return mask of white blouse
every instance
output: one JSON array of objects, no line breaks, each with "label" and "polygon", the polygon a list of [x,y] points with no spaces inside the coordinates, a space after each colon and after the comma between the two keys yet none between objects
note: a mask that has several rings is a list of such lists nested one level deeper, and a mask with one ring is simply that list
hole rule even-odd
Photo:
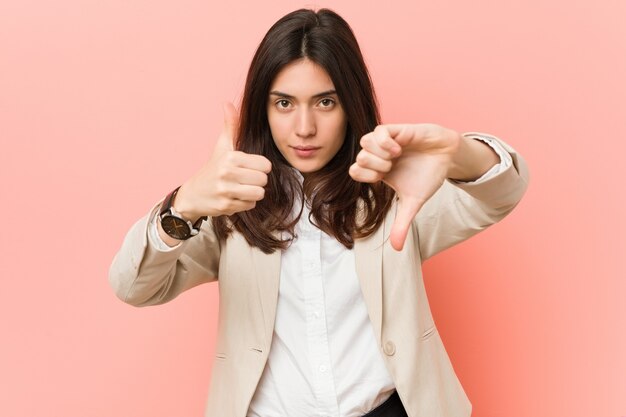
[{"label": "white blouse", "polygon": [[383,361],[366,308],[356,273],[354,253],[310,223],[308,219],[309,208],[305,206],[303,213],[296,227],[296,238],[282,254],[278,301],[275,325],[268,361],[248,411],[248,417],[262,417],[361,416],[381,403],[394,391],[394,385]]}]

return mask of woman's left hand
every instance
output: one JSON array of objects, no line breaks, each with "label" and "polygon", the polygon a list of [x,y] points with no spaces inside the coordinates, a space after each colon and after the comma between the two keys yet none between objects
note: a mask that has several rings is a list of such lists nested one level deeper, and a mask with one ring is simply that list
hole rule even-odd
[{"label": "woman's left hand", "polygon": [[391,246],[398,251],[402,249],[412,220],[423,205],[441,186],[447,178],[466,180],[477,178],[498,161],[497,156],[489,147],[472,140],[475,144],[471,144],[456,131],[433,124],[389,124],[377,126],[374,131],[364,135],[360,141],[362,148],[349,171],[350,176],[356,181],[372,183],[382,180],[396,191],[398,198],[398,209],[390,237]]}]

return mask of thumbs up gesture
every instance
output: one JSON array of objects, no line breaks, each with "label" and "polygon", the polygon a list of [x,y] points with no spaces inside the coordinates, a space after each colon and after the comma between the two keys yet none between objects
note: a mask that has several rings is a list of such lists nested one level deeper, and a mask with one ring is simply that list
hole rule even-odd
[{"label": "thumbs up gesture", "polygon": [[403,246],[412,220],[423,205],[440,187],[446,179],[459,172],[456,165],[460,148],[467,146],[459,133],[433,124],[395,125],[378,125],[374,131],[363,136],[361,142],[362,149],[348,172],[355,181],[372,183],[382,180],[395,190],[398,197],[398,211],[391,231],[390,242],[394,249],[401,250]]},{"label": "thumbs up gesture", "polygon": [[174,202],[174,208],[186,219],[193,221],[203,216],[212,216],[229,215],[254,208],[257,202],[264,198],[265,191],[264,187],[269,179],[267,175],[271,170],[271,162],[262,155],[248,154],[236,150],[236,143],[238,124],[238,114],[232,103],[226,103],[224,107],[224,127],[215,145],[212,155],[202,168],[181,186]]}]

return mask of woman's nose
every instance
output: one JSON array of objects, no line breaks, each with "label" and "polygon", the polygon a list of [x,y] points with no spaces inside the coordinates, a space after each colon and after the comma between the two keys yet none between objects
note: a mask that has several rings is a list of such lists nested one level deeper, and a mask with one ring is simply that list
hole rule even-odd
[{"label": "woman's nose", "polygon": [[297,117],[296,128],[296,135],[304,138],[309,137],[315,135],[316,131],[315,118],[311,110],[307,109],[301,109]]}]

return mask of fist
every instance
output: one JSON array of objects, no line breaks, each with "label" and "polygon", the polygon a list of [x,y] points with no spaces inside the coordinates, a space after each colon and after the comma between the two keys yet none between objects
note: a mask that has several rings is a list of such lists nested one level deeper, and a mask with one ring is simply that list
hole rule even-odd
[{"label": "fist", "polygon": [[446,179],[454,157],[459,147],[460,136],[457,132],[432,124],[406,125],[379,125],[374,131],[363,136],[361,142],[362,149],[357,156],[356,161],[350,168],[349,174],[356,181],[372,183],[381,180],[395,190],[398,197],[398,211],[391,231],[390,242],[394,249],[402,250],[411,222],[424,203],[438,190]]},{"label": "fist", "polygon": [[224,108],[224,123],[222,131],[208,160],[199,171],[182,185],[174,203],[174,208],[184,217],[192,221],[203,216],[212,216],[229,215],[254,208],[257,202],[264,198],[265,188],[271,168],[271,162],[262,155],[248,154],[236,150],[236,145],[238,125],[238,114],[232,103],[225,103]]}]

